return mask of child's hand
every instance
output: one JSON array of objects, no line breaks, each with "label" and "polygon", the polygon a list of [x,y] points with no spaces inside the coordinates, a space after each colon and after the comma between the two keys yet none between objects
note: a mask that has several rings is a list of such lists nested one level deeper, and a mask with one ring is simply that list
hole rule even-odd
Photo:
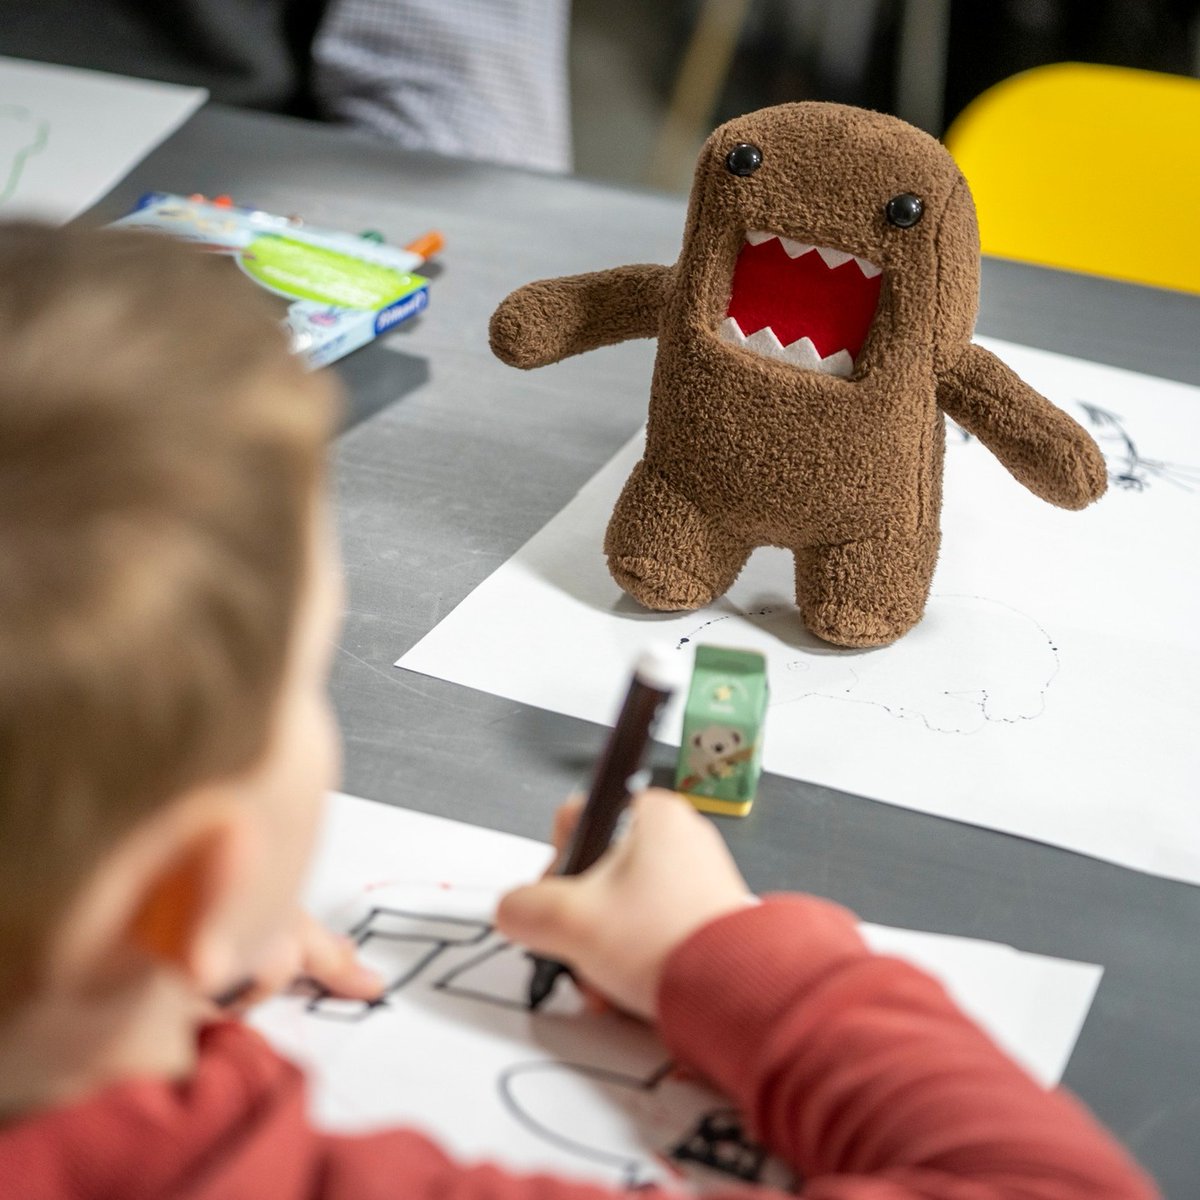
[{"label": "child's hand", "polygon": [[332,932],[305,911],[298,909],[295,939],[299,960],[299,968],[292,971],[290,978],[279,978],[279,986],[285,987],[299,977],[313,980],[336,996],[353,999],[370,1000],[378,998],[383,989],[383,981],[375,972],[361,963],[358,958],[358,946],[349,938]]},{"label": "child's hand", "polygon": [[312,980],[336,996],[354,999],[373,1000],[383,991],[383,983],[376,973],[358,962],[356,945],[349,939],[331,932],[306,912],[298,908],[293,919],[293,926],[278,942],[256,972],[252,983],[225,1012],[241,1011],[285,989],[301,978]]},{"label": "child's hand", "polygon": [[[701,926],[753,900],[717,830],[679,795],[654,789],[635,798],[630,830],[594,867],[576,877],[551,876],[505,895],[497,911],[497,927],[504,935],[536,952],[571,964],[586,983],[631,1012],[653,1020],[660,975],[671,952]],[[555,840],[560,850],[579,815],[579,805],[565,806],[556,821]]]}]

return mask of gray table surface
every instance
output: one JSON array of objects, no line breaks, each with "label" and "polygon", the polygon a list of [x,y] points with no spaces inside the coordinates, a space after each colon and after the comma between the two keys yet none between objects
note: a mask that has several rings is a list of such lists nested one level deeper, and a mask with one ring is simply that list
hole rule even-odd
[{"label": "gray table surface", "polygon": [[[681,199],[412,154],[338,130],[209,106],[141,164],[95,211],[104,218],[120,215],[146,190],[216,193],[346,230],[377,229],[399,243],[434,225],[448,238],[430,309],[419,321],[349,358],[339,370],[352,396],[350,426],[335,445],[336,500],[349,588],[349,608],[332,681],[346,741],[345,789],[365,797],[541,838],[559,799],[582,784],[604,735],[600,727],[396,669],[391,664],[553,516],[643,421],[654,346],[629,343],[526,375],[493,360],[485,341],[488,315],[502,295],[530,279],[638,261],[674,261],[684,219]],[[752,887],[802,889],[829,895],[874,922],[995,940],[1030,951],[1105,965],[1103,980],[1065,1078],[1154,1174],[1168,1196],[1185,1200],[1200,1192],[1200,891],[1050,847],[769,775],[750,818],[720,825]],[[980,332],[1200,384],[1200,299],[992,260],[985,264]]]}]

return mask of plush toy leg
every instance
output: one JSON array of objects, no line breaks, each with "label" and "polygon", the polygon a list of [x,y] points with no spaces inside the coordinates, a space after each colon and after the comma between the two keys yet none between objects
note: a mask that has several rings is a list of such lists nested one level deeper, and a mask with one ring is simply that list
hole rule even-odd
[{"label": "plush toy leg", "polygon": [[830,546],[807,547],[795,552],[797,600],[805,626],[817,636],[834,644],[851,647],[881,646],[897,640],[922,618],[937,555],[939,534],[935,531],[913,539],[875,539]]},{"label": "plush toy leg", "polygon": [[604,546],[610,572],[622,589],[649,609],[661,611],[692,610],[703,606],[729,589],[749,555],[750,547],[739,541],[656,474],[645,470],[640,461],[629,477],[608,525]]}]

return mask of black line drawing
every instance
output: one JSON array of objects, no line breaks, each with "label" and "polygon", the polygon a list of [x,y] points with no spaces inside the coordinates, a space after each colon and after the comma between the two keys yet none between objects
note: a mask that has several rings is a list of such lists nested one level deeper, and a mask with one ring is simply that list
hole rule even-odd
[{"label": "black line drawing", "polygon": [[[1200,491],[1200,466],[1146,457],[1139,451],[1137,444],[1122,416],[1097,404],[1076,397],[1073,402],[1082,412],[1085,424],[1089,427],[1105,459],[1109,482],[1113,487],[1124,491],[1143,492],[1155,482],[1168,483],[1185,492],[1192,493]],[[976,439],[947,416],[946,421],[947,436],[951,444],[966,444]]]},{"label": "black line drawing", "polygon": [[[869,668],[881,662],[880,656],[863,658],[861,669],[846,665],[850,681],[837,695],[821,689],[780,702],[790,703],[812,695],[879,708],[892,717],[919,721],[929,732],[945,734],[970,734],[988,724],[1015,725],[1042,717],[1046,707],[1046,696],[1061,667],[1059,648],[1051,635],[1036,619],[1010,605],[983,597],[946,594],[931,599],[992,607],[1007,614],[1022,641],[1019,651],[1015,639],[1007,666],[1011,667],[1018,653],[1038,660],[1028,677],[1006,687],[997,684],[961,687],[916,686],[898,677],[897,682],[870,679]],[[785,666],[790,672],[807,665],[805,659],[792,659]],[[956,661],[960,656],[951,648],[948,658]]]},{"label": "black line drawing", "polygon": [[480,986],[465,986],[455,981],[496,960],[499,956],[511,953],[526,958],[530,957],[523,951],[506,941],[501,941],[487,947],[481,952],[454,966],[446,973],[432,982],[431,988],[448,994],[518,1011],[528,1011],[528,999],[520,994],[507,995],[495,990],[489,990]]},{"label": "black line drawing", "polygon": [[[528,988],[532,967],[529,954],[522,948],[505,940],[497,940],[454,966],[431,983],[431,988],[444,994],[487,1004],[512,1011],[529,1012]],[[575,1015],[582,1007],[582,998],[569,975],[537,1010],[542,1015]]]},{"label": "black line drawing", "polygon": [[726,1108],[706,1114],[694,1130],[683,1139],[672,1151],[672,1156],[679,1161],[693,1162],[749,1183],[761,1182],[769,1157],[764,1147],[748,1138],[741,1115],[734,1109]]},{"label": "black line drawing", "polygon": [[[789,1186],[794,1182],[789,1172],[746,1134],[742,1120],[729,1105],[713,1107],[713,1098],[707,1091],[680,1078],[672,1062],[661,1063],[642,1076],[580,1063],[559,1061],[517,1063],[503,1072],[498,1082],[501,1100],[508,1112],[526,1131],[571,1156],[616,1172],[621,1187],[639,1189],[660,1181],[663,1167],[674,1176],[710,1173],[744,1182]],[[556,1123],[572,1119],[563,1088],[575,1084],[606,1089],[615,1106],[628,1110],[647,1144],[641,1146],[604,1145],[593,1130],[582,1137]],[[673,1086],[675,1093],[665,1097],[660,1093]]]},{"label": "black line drawing", "polygon": [[1121,416],[1100,406],[1081,400],[1075,401],[1083,411],[1106,460],[1110,483],[1123,490],[1141,492],[1154,481],[1169,483],[1186,492],[1200,491],[1200,467],[1146,458],[1141,455]]},{"label": "black line drawing", "polygon": [[483,921],[376,906],[348,932],[358,947],[362,960],[379,971],[388,982],[382,997],[372,1001],[347,1000],[332,996],[326,989],[318,987],[306,1006],[308,1013],[331,1020],[360,1021],[376,1009],[386,1007],[392,997],[424,972],[426,968],[451,947],[479,945],[492,931],[491,925]]},{"label": "black line drawing", "polygon": [[613,1071],[574,1063],[538,1061],[514,1065],[503,1072],[498,1081],[499,1092],[503,1103],[513,1118],[531,1133],[561,1150],[602,1166],[615,1169],[620,1173],[621,1187],[634,1188],[646,1185],[644,1160],[640,1157],[608,1151],[560,1133],[539,1121],[515,1095],[515,1081],[536,1072],[566,1072],[638,1091],[652,1091],[672,1069],[672,1064],[668,1062],[655,1069],[648,1077],[642,1079]]},{"label": "black line drawing", "polygon": [[691,642],[705,629],[728,619],[732,616],[752,617],[770,615],[777,610],[773,607],[763,607],[746,611],[738,609],[736,612],[724,614],[706,621],[688,634],[679,638],[675,648],[680,649]]},{"label": "black line drawing", "polygon": [[[43,150],[48,142],[50,130],[50,123],[23,106],[14,104],[1,104],[0,110],[0,155],[8,155],[7,167],[0,166],[0,205],[7,203],[16,193],[29,158]],[[12,145],[3,145],[12,138]]]},{"label": "black line drawing", "polygon": [[705,630],[733,617],[743,617],[765,641],[742,637],[739,643],[763,649],[772,663],[770,709],[812,698],[863,705],[879,709],[891,717],[919,722],[931,733],[970,735],[990,725],[1018,725],[1044,715],[1048,693],[1062,666],[1056,639],[1037,619],[1015,607],[987,597],[942,592],[931,596],[923,625],[895,644],[866,652],[816,644],[796,651],[798,612],[794,604],[784,602],[730,612],[706,621],[680,640],[677,649]]},{"label": "black line drawing", "polygon": [[[748,1182],[789,1180],[786,1170],[745,1134],[735,1111],[704,1086],[681,1077],[671,1062],[662,1062],[651,1040],[631,1061],[656,1062],[652,1069],[643,1072],[557,1058],[517,1062],[501,1069],[494,1082],[502,1111],[539,1141],[561,1153],[611,1173],[614,1184],[640,1189],[673,1176],[688,1176],[699,1184],[718,1178]],[[522,1014],[529,1020],[544,1023],[580,999],[574,989],[559,987],[547,1007],[530,1013],[525,993],[528,981],[525,950],[496,936],[489,922],[429,911],[376,904],[348,931],[365,961],[383,971],[388,982],[384,996],[376,1002],[344,1001],[318,989],[303,1006],[310,1016],[341,1022],[360,1022],[418,981],[435,993]],[[600,1120],[580,1126],[579,1113],[595,1113]],[[587,1045],[587,1028],[580,1027],[579,1035]],[[603,1092],[598,1109],[596,1090]]]}]

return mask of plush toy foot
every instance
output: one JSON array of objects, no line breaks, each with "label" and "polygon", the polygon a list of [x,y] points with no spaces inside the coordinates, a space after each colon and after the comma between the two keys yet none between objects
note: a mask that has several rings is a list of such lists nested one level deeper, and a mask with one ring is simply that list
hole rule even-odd
[{"label": "plush toy foot", "polygon": [[905,622],[892,622],[875,613],[861,609],[851,604],[828,603],[818,607],[815,611],[802,613],[805,627],[816,636],[835,645],[853,648],[866,648],[882,646],[895,641],[915,625],[918,618]]},{"label": "plush toy foot", "polygon": [[615,508],[606,533],[604,548],[611,574],[622,589],[646,607],[658,611],[690,610],[702,607],[723,594],[735,580],[749,554],[749,547],[731,537],[727,531],[640,462],[631,474]]},{"label": "plush toy foot", "polygon": [[707,604],[715,597],[712,589],[702,581],[670,565],[648,557],[609,556],[608,563],[610,573],[622,589],[647,608],[658,611],[694,610]]},{"label": "plush toy foot", "polygon": [[858,648],[888,645],[910,630],[922,618],[940,540],[936,532],[912,541],[869,540],[833,546],[807,547],[796,553],[797,600],[805,626],[815,635],[836,645]]}]

